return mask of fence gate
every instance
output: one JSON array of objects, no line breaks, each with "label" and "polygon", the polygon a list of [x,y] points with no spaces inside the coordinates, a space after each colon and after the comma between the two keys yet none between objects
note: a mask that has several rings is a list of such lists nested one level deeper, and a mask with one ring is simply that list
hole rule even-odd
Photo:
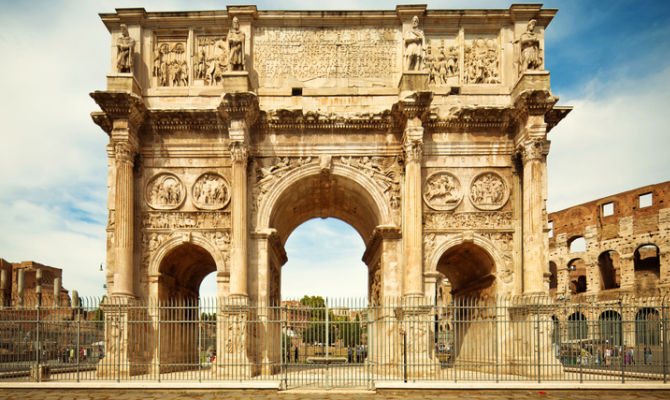
[{"label": "fence gate", "polygon": [[368,308],[365,300],[343,300],[337,301],[316,297],[304,298],[299,302],[285,302],[282,312],[281,344],[282,374],[283,386],[287,389],[309,387],[326,389],[340,387],[371,387],[371,370],[368,358],[368,351],[370,344]]}]

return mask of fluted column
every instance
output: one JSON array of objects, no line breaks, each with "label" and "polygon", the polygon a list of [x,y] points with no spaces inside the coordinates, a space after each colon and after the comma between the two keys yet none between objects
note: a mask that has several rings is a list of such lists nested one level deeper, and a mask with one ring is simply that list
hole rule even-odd
[{"label": "fluted column", "polygon": [[403,141],[405,160],[405,165],[403,211],[404,217],[403,226],[404,260],[403,296],[423,296],[422,227],[421,165],[423,146],[423,128],[417,118],[417,121],[408,121]]},{"label": "fluted column", "polygon": [[112,295],[134,296],[133,234],[133,224],[134,218],[133,207],[134,203],[133,188],[133,171],[135,150],[129,142],[119,142],[114,145],[116,177],[115,186],[116,191],[115,200],[115,251],[114,282]]},{"label": "fluted column", "polygon": [[230,296],[235,297],[248,298],[247,277],[247,244],[248,240],[247,209],[247,173],[248,151],[247,146],[242,141],[231,141],[230,148],[232,163],[232,185],[231,208],[232,227],[231,244],[231,257]]},{"label": "fluted column", "polygon": [[[523,294],[545,293],[544,272],[548,264],[548,249],[544,229],[546,225],[545,200],[546,172],[546,155],[545,148],[546,140],[539,137],[533,137],[523,141],[521,152],[523,167]],[[535,130],[539,129],[543,130],[547,127],[542,123],[540,127],[534,126]]]}]

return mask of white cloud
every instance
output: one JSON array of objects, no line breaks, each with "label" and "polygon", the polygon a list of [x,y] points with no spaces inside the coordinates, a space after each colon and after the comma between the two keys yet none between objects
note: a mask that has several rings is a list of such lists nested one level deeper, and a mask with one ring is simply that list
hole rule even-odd
[{"label": "white cloud", "polygon": [[568,99],[560,103],[574,106],[574,110],[548,135],[552,142],[548,162],[549,196],[548,211],[555,211],[634,188],[670,179],[670,165],[668,153],[670,146],[670,137],[667,133],[670,125],[670,115],[667,111],[667,105],[670,101],[670,83],[667,79],[670,73],[670,68],[666,68],[656,74],[641,80],[608,80],[602,77],[589,85],[588,95],[583,98]]}]

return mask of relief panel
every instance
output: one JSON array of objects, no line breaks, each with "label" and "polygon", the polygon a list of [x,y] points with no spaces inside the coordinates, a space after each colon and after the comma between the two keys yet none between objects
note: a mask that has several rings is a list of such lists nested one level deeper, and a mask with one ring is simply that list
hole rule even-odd
[{"label": "relief panel", "polygon": [[355,80],[377,82],[390,85],[393,75],[398,73],[399,32],[389,28],[354,27],[338,28],[258,27],[254,30],[254,44],[253,48],[254,66],[259,76],[260,87],[279,87],[287,85],[293,80],[301,82],[306,86],[319,85],[330,79],[350,78]]},{"label": "relief panel", "polygon": [[193,185],[192,194],[193,204],[200,209],[213,210],[220,209],[226,206],[230,199],[230,189],[228,184],[223,177],[218,174],[211,172],[207,172],[199,177]]},{"label": "relief panel", "polygon": [[497,84],[501,83],[500,73],[501,59],[501,50],[500,48],[498,34],[466,34],[464,49],[464,84]]},{"label": "relief panel", "polygon": [[496,173],[492,172],[485,172],[477,175],[473,180],[470,187],[470,200],[475,207],[482,210],[496,210],[502,208],[509,198],[509,192],[508,185],[502,177]]},{"label": "relief panel", "polygon": [[210,86],[222,84],[223,73],[228,70],[228,47],[225,35],[198,35],[196,42],[196,51],[193,69],[195,82]]},{"label": "relief panel", "polygon": [[459,82],[460,47],[456,35],[449,37],[443,37],[433,36],[427,37],[427,46],[425,58],[425,67],[429,74],[429,85],[438,87],[445,86],[457,86]]},{"label": "relief panel", "polygon": [[461,202],[463,195],[460,182],[456,176],[448,172],[440,171],[432,174],[426,179],[423,196],[425,202],[431,209],[442,211],[454,210]]},{"label": "relief panel", "polygon": [[148,205],[152,208],[162,210],[176,209],[182,205],[186,194],[185,187],[176,175],[169,173],[159,173],[149,180],[146,186],[145,193],[145,197]]},{"label": "relief panel", "polygon": [[157,86],[164,87],[189,86],[187,54],[186,35],[177,37],[169,36],[156,36],[154,43],[154,48],[152,74],[156,79]]}]

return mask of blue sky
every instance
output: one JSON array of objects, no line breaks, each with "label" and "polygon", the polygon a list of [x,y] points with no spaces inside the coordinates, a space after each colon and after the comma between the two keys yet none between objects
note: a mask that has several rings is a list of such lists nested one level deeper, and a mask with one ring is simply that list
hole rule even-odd
[{"label": "blue sky", "polygon": [[[0,0],[0,52],[3,56],[0,77],[0,257],[13,262],[32,260],[64,269],[64,286],[86,295],[102,295],[103,273],[97,269],[105,257],[106,189],[106,135],[90,121],[89,112],[98,109],[87,93],[105,87],[105,74],[110,71],[109,35],[96,14],[124,7],[145,7],[148,11],[221,9],[228,3],[221,1],[23,1]],[[559,104],[575,106],[575,110],[548,135],[552,143],[549,159],[549,212],[618,192],[670,179],[669,135],[670,73],[670,1],[579,1],[545,1],[544,8],[560,8],[546,33],[546,67],[551,71],[552,91],[561,98]],[[283,295],[296,298],[307,292],[331,296],[365,296],[367,272],[360,260],[365,246],[355,230],[336,220],[312,220],[295,230],[286,244],[289,261],[283,268]],[[290,1],[253,3],[260,9],[394,9],[396,2],[343,0],[335,2]],[[512,1],[428,1],[428,8],[508,8]],[[203,283],[203,293],[211,293],[212,278]]]}]

